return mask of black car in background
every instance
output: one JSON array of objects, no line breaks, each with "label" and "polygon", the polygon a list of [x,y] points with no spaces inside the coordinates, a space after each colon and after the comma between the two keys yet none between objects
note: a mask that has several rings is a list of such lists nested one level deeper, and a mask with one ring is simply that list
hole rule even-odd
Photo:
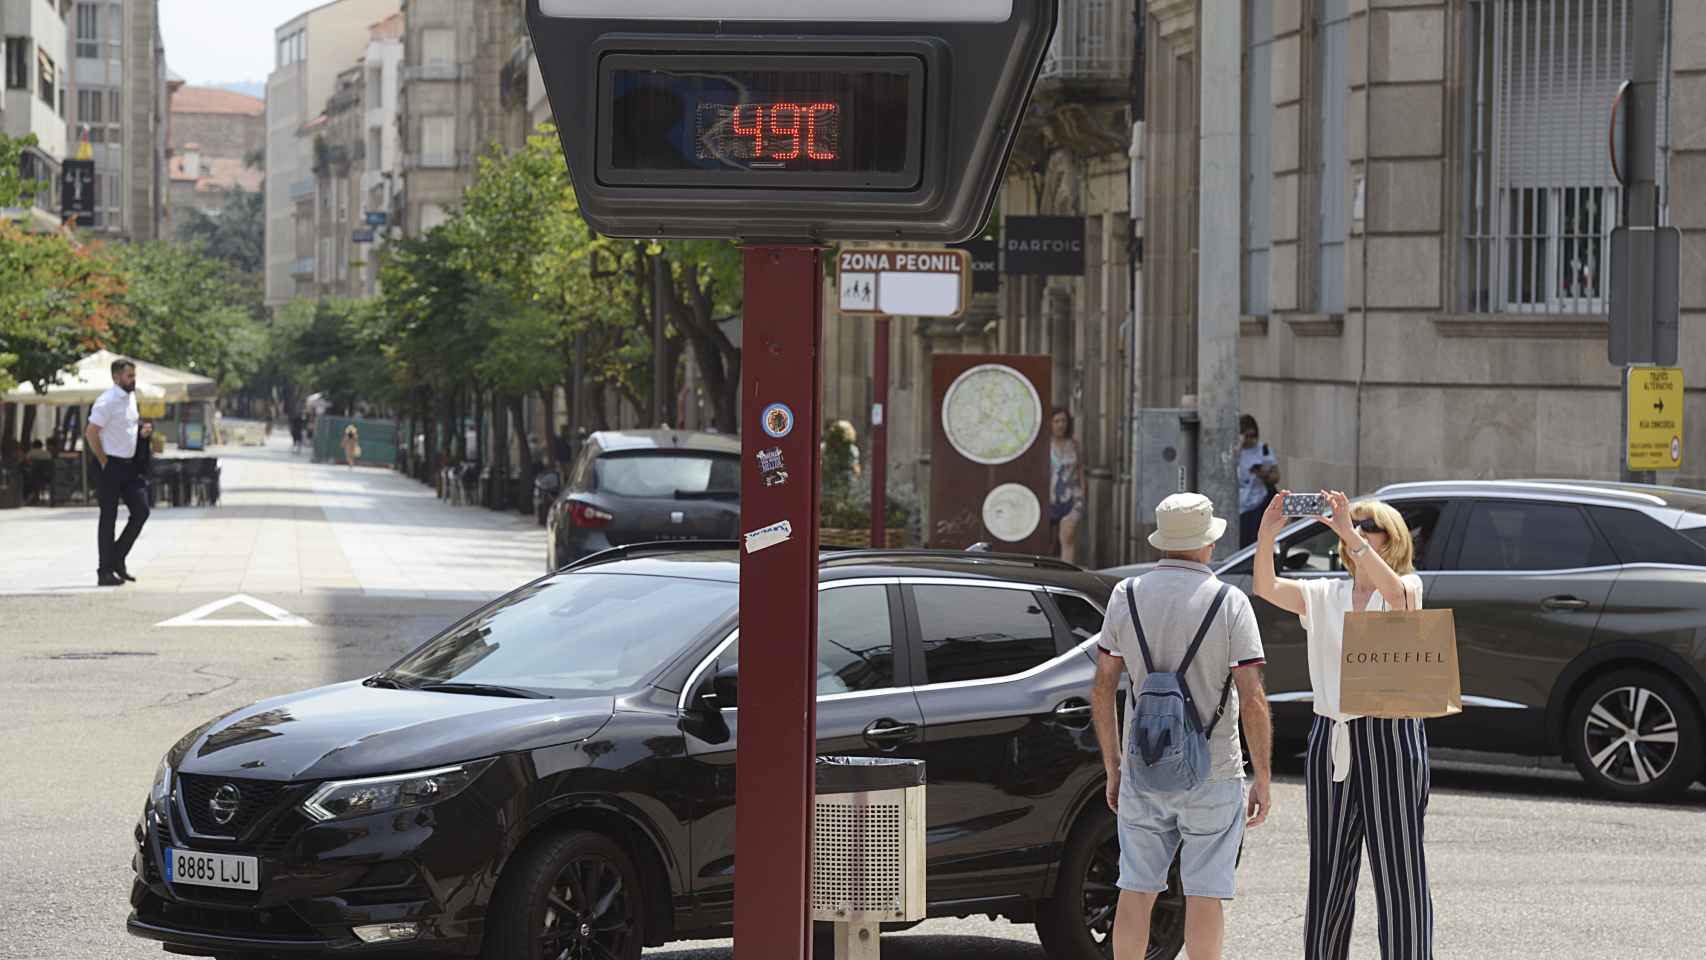
[{"label": "black car in background", "polygon": [[588,437],[563,479],[561,491],[547,518],[547,573],[604,549],[649,542],[734,539],[738,536],[740,457],[739,438],[721,434],[668,430],[597,431]]},{"label": "black car in background", "polygon": [[[1676,796],[1706,773],[1706,491],[1646,485],[1572,481],[1458,481],[1392,485],[1375,494],[1398,509],[1411,528],[1427,606],[1454,610],[1464,709],[1460,715],[1427,721],[1429,742],[1436,747],[1530,756],[1558,756],[1573,762],[1589,785],[1614,799],[1655,800]],[[1268,659],[1265,676],[1279,742],[1300,750],[1312,720],[1305,634],[1298,618],[1257,599],[1256,608]],[[1338,537],[1322,523],[1307,521],[1290,526],[1280,537],[1278,565],[1283,575],[1304,578],[1346,578],[1338,553]],[[1220,577],[1248,591],[1253,577],[1254,547],[1236,553],[1218,569]],[[1104,571],[1119,576],[1143,572],[1141,566]]]},{"label": "black car in background", "polygon": [[[733,544],[620,548],[548,576],[483,607],[375,676],[255,703],[192,731],[167,752],[135,833],[132,934],[162,941],[171,952],[245,957],[287,952],[481,955],[489,960],[543,956],[638,958],[642,945],[728,934],[735,888],[735,761],[739,711],[738,556]],[[928,903],[931,916],[999,915],[1035,924],[1051,958],[1085,960],[1110,957],[1118,851],[1088,700],[1103,604],[1115,581],[1054,560],[975,553],[852,551],[825,555],[821,563],[817,728],[820,754],[919,758],[927,762]],[[1174,957],[1182,937],[1182,900],[1173,894],[1158,909],[1153,957]]]}]

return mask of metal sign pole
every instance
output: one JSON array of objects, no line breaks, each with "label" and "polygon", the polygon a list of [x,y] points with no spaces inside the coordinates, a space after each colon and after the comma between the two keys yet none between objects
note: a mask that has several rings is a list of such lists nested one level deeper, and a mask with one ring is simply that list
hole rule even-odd
[{"label": "metal sign pole", "polygon": [[[1632,13],[1633,78],[1629,89],[1627,152],[1631,182],[1625,193],[1625,225],[1631,229],[1631,268],[1627,274],[1634,281],[1629,300],[1638,353],[1633,359],[1644,364],[1654,361],[1658,338],[1654,308],[1655,264],[1655,239],[1651,230],[1657,224],[1656,139],[1659,67],[1664,26],[1664,5],[1658,0],[1638,0]],[[1631,370],[1625,366],[1621,399],[1623,418],[1622,479],[1627,482],[1652,483],[1657,479],[1653,473],[1630,468],[1628,411]]]},{"label": "metal sign pole", "polygon": [[817,614],[823,251],[808,246],[758,246],[745,249],[741,403],[743,536],[739,596],[741,667],[736,776],[735,939],[739,956],[769,960],[809,960],[811,943],[808,901],[815,748],[815,646]]},{"label": "metal sign pole", "polygon": [[873,326],[873,363],[874,395],[869,464],[871,488],[871,546],[878,549],[887,547],[886,497],[888,400],[890,373],[890,318],[886,315],[876,317]]}]

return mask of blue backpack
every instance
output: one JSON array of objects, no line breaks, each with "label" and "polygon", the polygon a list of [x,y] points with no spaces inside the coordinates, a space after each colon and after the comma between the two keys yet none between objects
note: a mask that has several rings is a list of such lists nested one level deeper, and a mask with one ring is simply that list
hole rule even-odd
[{"label": "blue backpack", "polygon": [[1185,677],[1231,586],[1222,584],[1182,662],[1171,672],[1157,672],[1139,619],[1130,580],[1124,585],[1133,625],[1147,673],[1139,689],[1133,692],[1125,776],[1138,793],[1164,794],[1188,791],[1205,782],[1211,770],[1210,738],[1226,706],[1232,680],[1230,670],[1217,709],[1207,729],[1203,729]]}]

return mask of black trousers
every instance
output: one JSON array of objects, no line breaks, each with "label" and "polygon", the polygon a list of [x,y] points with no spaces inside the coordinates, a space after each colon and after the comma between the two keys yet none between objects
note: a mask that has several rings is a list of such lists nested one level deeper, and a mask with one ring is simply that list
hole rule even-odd
[{"label": "black trousers", "polygon": [[1306,778],[1310,866],[1305,927],[1305,960],[1345,960],[1348,954],[1363,847],[1367,845],[1375,888],[1381,956],[1387,960],[1432,960],[1434,913],[1425,859],[1424,831],[1431,779],[1425,728],[1422,720],[1361,718],[1348,722],[1351,768],[1347,782],[1332,781],[1332,722],[1316,715],[1308,744]]},{"label": "black trousers", "polygon": [[[125,569],[127,557],[150,514],[144,478],[139,474],[136,460],[109,457],[106,468],[101,471],[97,491],[100,507],[98,530],[99,573],[110,574]],[[122,533],[114,540],[118,506],[121,500],[127,508],[128,520]]]}]

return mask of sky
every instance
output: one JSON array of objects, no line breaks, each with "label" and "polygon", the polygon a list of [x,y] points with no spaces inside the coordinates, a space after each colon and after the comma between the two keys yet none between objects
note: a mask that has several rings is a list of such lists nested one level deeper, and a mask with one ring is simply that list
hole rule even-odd
[{"label": "sky", "polygon": [[194,85],[249,81],[263,83],[273,68],[273,29],[305,11],[321,5],[326,0],[160,0],[160,24],[169,68]]}]

